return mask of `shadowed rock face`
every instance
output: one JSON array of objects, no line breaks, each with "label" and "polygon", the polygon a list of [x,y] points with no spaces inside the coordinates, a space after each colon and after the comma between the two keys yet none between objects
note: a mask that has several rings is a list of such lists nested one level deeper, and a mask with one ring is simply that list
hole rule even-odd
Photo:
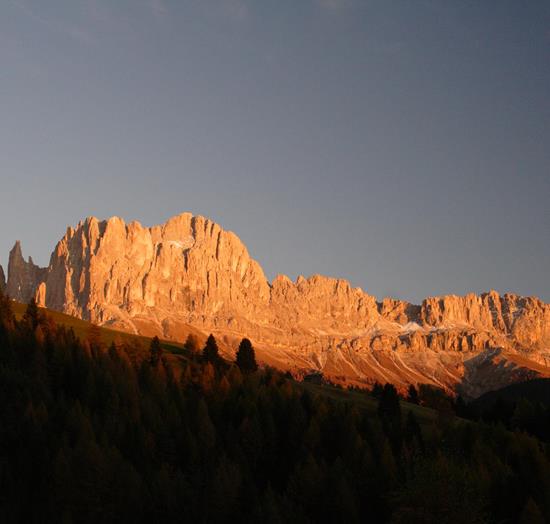
[{"label": "shadowed rock face", "polygon": [[317,368],[337,381],[362,384],[378,380],[404,386],[410,383],[430,383],[451,389],[460,387],[463,394],[478,394],[483,388],[484,372],[476,373],[476,362],[486,362],[478,356],[499,349],[499,359],[507,364],[491,368],[491,387],[501,379],[504,386],[524,369],[541,374],[550,373],[550,306],[535,298],[492,292],[479,295],[433,297],[425,299],[421,306],[386,298],[381,302],[346,281],[317,275],[292,281],[287,276],[279,276],[270,284],[239,238],[206,218],[185,213],[171,219],[163,225],[147,228],[136,222],[128,224],[116,216],[106,221],[89,218],[68,230],[53,252],[48,268],[42,269],[23,259],[18,243],[10,255],[8,293],[20,300],[27,300],[34,294],[41,305],[96,322],[139,333],[154,332],[166,338],[177,338],[178,325],[185,323],[216,334],[233,346],[243,335],[252,339],[262,360],[298,373]]},{"label": "shadowed rock face", "polygon": [[27,302],[35,295],[37,284],[43,280],[47,272],[47,268],[41,268],[34,264],[30,256],[27,262],[23,257],[20,242],[17,241],[9,254],[8,271],[8,279],[6,289],[7,294],[12,297],[23,302]]},{"label": "shadowed rock face", "polygon": [[0,291],[5,293],[6,283],[4,271],[1,265],[0,266]]}]

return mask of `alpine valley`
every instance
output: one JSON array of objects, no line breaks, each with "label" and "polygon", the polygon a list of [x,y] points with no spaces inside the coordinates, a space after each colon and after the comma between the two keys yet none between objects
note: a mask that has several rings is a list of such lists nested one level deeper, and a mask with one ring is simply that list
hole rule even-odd
[{"label": "alpine valley", "polygon": [[42,268],[24,259],[19,241],[10,253],[6,280],[0,266],[0,284],[12,298],[25,303],[34,297],[39,305],[119,330],[181,342],[190,327],[216,335],[224,352],[233,353],[243,336],[252,339],[259,361],[290,372],[298,377],[320,372],[331,382],[360,386],[389,382],[404,390],[409,384],[431,384],[469,399],[520,381],[550,376],[550,306],[537,298],[491,292],[479,295],[428,297],[419,305],[384,297],[381,301],[341,279],[317,275],[292,281],[281,274],[270,283],[239,237],[206,218],[186,213],[170,218],[165,224],[148,228],[135,221],[128,224],[116,216],[102,222],[92,216],[66,232],[53,251],[48,267]]}]

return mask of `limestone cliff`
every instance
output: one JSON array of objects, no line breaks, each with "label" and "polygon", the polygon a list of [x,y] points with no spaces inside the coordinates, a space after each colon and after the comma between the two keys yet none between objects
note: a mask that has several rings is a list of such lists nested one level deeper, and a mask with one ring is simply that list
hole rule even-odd
[{"label": "limestone cliff", "polygon": [[27,261],[23,258],[21,244],[17,241],[9,254],[8,271],[8,277],[6,291],[8,295],[17,300],[24,302],[28,302],[34,295],[38,286],[43,280],[47,272],[47,268],[41,268],[34,264],[30,256]]},{"label": "limestone cliff", "polygon": [[104,222],[92,217],[69,229],[56,247],[45,271],[24,260],[18,242],[10,255],[8,293],[22,301],[34,294],[41,305],[96,322],[135,332],[179,339],[184,323],[220,336],[231,347],[244,335],[252,339],[262,360],[301,374],[316,368],[340,382],[367,383],[375,380],[390,381],[403,386],[409,383],[428,382],[469,394],[483,393],[484,383],[491,387],[533,375],[550,374],[550,306],[535,298],[491,292],[480,295],[429,297],[420,305],[387,298],[380,302],[360,289],[351,287],[347,281],[317,275],[292,281],[284,275],[269,283],[258,263],[252,259],[239,238],[206,218],[185,213],[171,219],[163,225],[147,228],[136,222],[128,224],[116,216]]}]

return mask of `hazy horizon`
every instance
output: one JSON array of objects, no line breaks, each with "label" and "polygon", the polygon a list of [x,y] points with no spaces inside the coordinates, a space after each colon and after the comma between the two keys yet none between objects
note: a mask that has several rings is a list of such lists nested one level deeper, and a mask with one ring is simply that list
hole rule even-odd
[{"label": "hazy horizon", "polygon": [[4,120],[0,132],[2,203],[0,207],[0,263],[7,273],[8,252],[18,238],[25,254],[44,267],[54,247],[69,226],[90,215],[103,219],[115,215],[150,227],[184,211],[207,216],[240,237],[271,280],[278,272],[290,276],[319,274],[346,279],[376,297],[392,296],[417,303],[427,296],[495,290],[550,299],[550,96],[550,5],[546,2],[484,4],[471,2],[384,2],[353,0],[309,0],[268,3],[239,0],[108,2],[104,0],[59,1],[11,0],[0,7],[0,106]]}]

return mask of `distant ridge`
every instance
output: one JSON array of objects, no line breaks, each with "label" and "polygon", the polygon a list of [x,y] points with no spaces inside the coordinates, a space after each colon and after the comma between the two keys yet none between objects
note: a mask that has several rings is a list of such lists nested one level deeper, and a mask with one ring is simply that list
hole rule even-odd
[{"label": "distant ridge", "polygon": [[42,306],[133,333],[181,341],[184,326],[191,325],[204,332],[213,332],[232,348],[244,336],[253,340],[261,360],[299,375],[316,369],[340,383],[367,385],[376,381],[393,383],[404,389],[409,384],[430,383],[470,398],[514,382],[550,375],[550,306],[537,298],[495,292],[427,298],[419,305],[387,298],[380,301],[344,280],[316,275],[291,281],[287,276],[278,276],[270,284],[259,264],[251,258],[246,247],[236,235],[204,217],[185,213],[169,219],[165,224],[148,228],[135,221],[127,224],[117,216],[101,221],[91,216],[68,230],[53,251],[48,268],[41,268],[23,258],[20,244],[16,243],[10,254],[6,292],[20,301],[26,301],[33,295]]}]

